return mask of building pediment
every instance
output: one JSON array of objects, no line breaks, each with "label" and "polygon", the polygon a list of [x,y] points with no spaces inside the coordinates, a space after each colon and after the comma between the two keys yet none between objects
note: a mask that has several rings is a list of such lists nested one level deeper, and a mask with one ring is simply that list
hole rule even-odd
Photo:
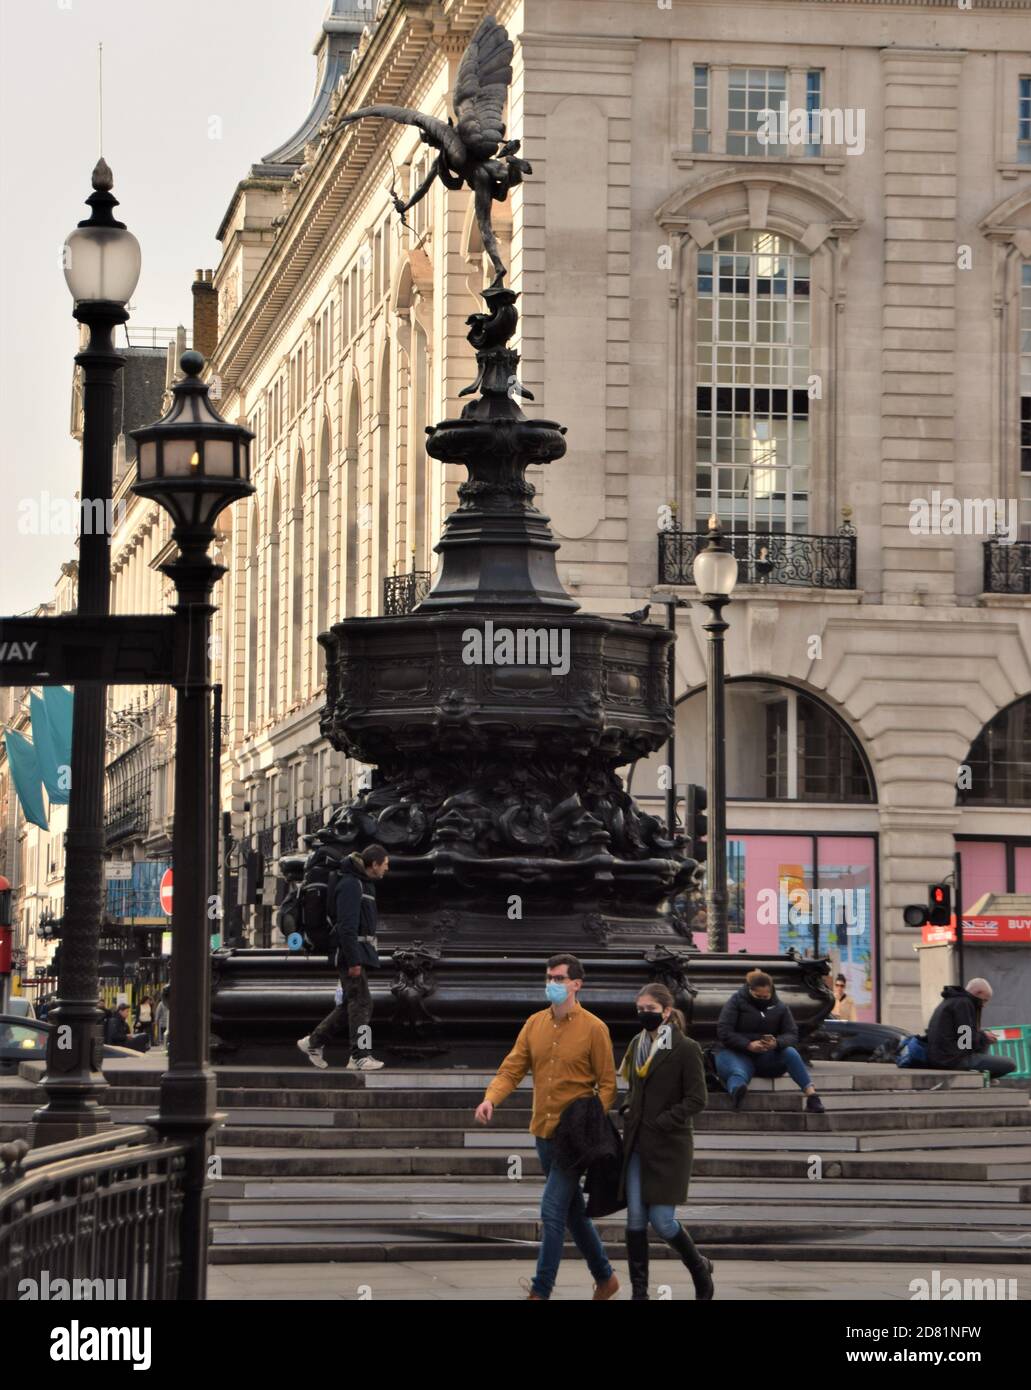
[{"label": "building pediment", "polygon": [[1022,257],[1031,259],[1031,189],[1025,188],[998,204],[979,222],[979,229],[986,238],[993,241],[1013,244]]},{"label": "building pediment", "polygon": [[824,181],[798,170],[750,168],[721,169],[690,179],[658,208],[654,217],[665,230],[685,232],[704,248],[721,233],[746,227],[758,230],[768,229],[784,233],[813,251],[829,236],[851,236],[864,220],[845,197]]}]

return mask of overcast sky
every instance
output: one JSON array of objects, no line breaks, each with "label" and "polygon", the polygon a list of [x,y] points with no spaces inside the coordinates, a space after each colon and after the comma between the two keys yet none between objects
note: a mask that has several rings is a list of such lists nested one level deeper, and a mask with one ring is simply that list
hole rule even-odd
[{"label": "overcast sky", "polygon": [[[104,155],[113,170],[120,217],[141,241],[143,264],[131,319],[136,326],[191,325],[194,268],[218,265],[215,233],[239,179],[255,161],[292,135],[309,109],[316,75],[312,47],[328,5],[322,0],[0,0],[0,207],[0,465],[4,502],[0,510],[0,615],[18,613],[52,597],[60,563],[76,554],[72,536],[20,533],[22,499],[71,498],[79,484],[80,456],[68,432],[76,326],[59,260],[64,238],[89,211],[83,206],[98,153],[97,44],[103,43],[104,99]],[[209,139],[213,116],[221,117],[222,139]]]}]

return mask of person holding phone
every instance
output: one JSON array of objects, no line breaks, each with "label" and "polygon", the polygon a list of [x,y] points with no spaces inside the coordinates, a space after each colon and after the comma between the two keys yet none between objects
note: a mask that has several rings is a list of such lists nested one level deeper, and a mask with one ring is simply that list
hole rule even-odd
[{"label": "person holding phone", "polygon": [[789,1007],[777,998],[772,979],[764,972],[756,969],[748,972],[744,985],[723,1005],[717,1025],[718,1050],[716,1057],[717,1072],[736,1109],[741,1107],[753,1076],[773,1078],[788,1074],[804,1093],[806,1112],[823,1114],[825,1109],[797,1047],[799,1037],[798,1028]]}]

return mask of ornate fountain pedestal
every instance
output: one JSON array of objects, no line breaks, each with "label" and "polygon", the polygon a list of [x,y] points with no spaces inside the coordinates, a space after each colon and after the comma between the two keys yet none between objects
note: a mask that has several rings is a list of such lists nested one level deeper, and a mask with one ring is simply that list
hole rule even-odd
[{"label": "ornate fountain pedestal", "polygon": [[[319,637],[327,653],[327,699],[320,726],[334,747],[376,768],[372,783],[312,839],[350,851],[381,842],[390,852],[390,871],[378,887],[380,953],[389,968],[373,979],[375,1048],[408,1056],[497,1059],[529,1013],[543,1007],[544,961],[556,951],[573,951],[588,965],[585,1004],[613,1025],[631,1026],[635,991],[654,978],[674,988],[701,1038],[712,1034],[719,1008],[744,975],[741,956],[703,956],[678,932],[668,904],[696,869],[660,819],[640,812],[617,771],[665,744],[673,718],[666,681],[673,639],[667,628],[581,613],[559,581],[549,520],[534,505],[526,467],[553,462],[565,453],[564,428],[551,421],[527,418],[519,406],[518,355],[506,345],[517,324],[514,292],[494,286],[484,294],[490,312],[470,319],[480,373],[461,416],[428,430],[427,452],[443,461],[464,464],[469,474],[436,549],[442,559],[433,589],[413,613],[401,618],[347,618]],[[274,952],[228,952],[217,956],[214,1029],[223,1050],[274,1055],[327,1011],[335,980],[322,962]],[[764,962],[802,1023],[826,998],[801,965],[787,957]]]}]

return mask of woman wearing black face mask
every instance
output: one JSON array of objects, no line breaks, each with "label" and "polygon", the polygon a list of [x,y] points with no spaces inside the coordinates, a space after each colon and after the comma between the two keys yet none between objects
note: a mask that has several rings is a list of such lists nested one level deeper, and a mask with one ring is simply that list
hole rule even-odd
[{"label": "woman wearing black face mask", "polygon": [[675,1207],[686,1200],[693,1159],[692,1116],[705,1109],[707,1097],[702,1051],[687,1035],[684,1017],[674,1006],[673,994],[662,984],[648,984],[635,1002],[641,1029],[624,1055],[621,1070],[630,1087],[625,1105],[624,1158],[620,1195],[627,1205],[626,1241],[633,1301],[648,1299],[648,1223],[675,1250],[691,1274],[698,1300],[713,1298],[712,1262],[702,1255],[676,1219]]}]

